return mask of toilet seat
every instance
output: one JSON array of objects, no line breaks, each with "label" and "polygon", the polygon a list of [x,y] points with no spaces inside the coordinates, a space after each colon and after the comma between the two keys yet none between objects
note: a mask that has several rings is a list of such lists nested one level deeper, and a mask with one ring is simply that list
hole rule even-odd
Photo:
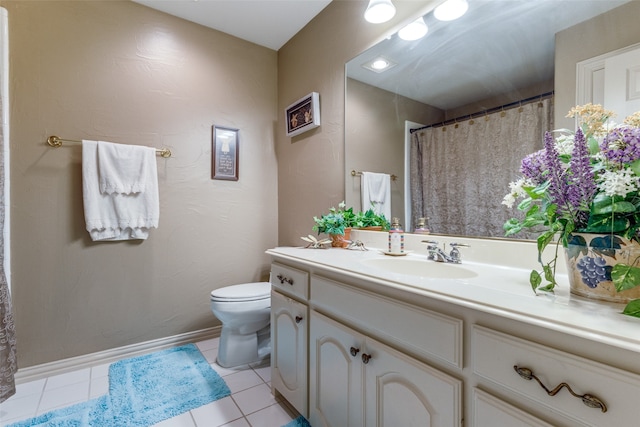
[{"label": "toilet seat", "polygon": [[271,286],[271,282],[255,282],[228,286],[211,291],[211,301],[224,302],[235,302],[256,301],[270,298]]}]

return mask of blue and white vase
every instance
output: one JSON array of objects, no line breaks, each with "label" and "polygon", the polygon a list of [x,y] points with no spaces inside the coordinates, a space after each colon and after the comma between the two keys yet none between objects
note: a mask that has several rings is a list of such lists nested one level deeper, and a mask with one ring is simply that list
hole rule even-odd
[{"label": "blue and white vase", "polygon": [[634,299],[640,298],[640,286],[624,291],[618,292],[611,280],[611,272],[614,266],[619,263],[640,266],[640,243],[612,234],[582,233],[572,233],[565,251],[571,293],[587,298],[618,303],[626,303]]}]

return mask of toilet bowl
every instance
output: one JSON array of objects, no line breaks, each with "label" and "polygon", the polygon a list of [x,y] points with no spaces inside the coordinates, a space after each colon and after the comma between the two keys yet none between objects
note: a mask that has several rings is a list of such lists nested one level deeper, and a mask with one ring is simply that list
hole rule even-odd
[{"label": "toilet bowl", "polygon": [[210,301],[212,313],[222,322],[222,327],[217,358],[217,362],[221,367],[229,368],[261,361],[270,355],[270,298],[271,284],[267,282],[256,282],[229,286],[212,291]]}]

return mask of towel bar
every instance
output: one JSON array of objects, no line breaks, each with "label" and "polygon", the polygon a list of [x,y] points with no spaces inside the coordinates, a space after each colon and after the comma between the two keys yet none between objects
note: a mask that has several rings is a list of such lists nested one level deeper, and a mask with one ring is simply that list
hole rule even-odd
[{"label": "towel bar", "polygon": [[[78,140],[64,139],[57,136],[49,136],[47,140],[47,144],[52,147],[56,148],[61,147],[63,142],[77,143],[81,143],[83,142]],[[161,149],[156,149],[156,153],[160,155],[161,157],[166,158],[170,158],[172,155],[171,151],[166,148]]]},{"label": "towel bar", "polygon": [[[361,173],[363,172],[359,171],[352,170],[351,172],[351,176],[359,176],[363,174]],[[395,174],[391,174],[393,175],[390,175],[392,181],[396,181],[397,180],[397,176]]]}]

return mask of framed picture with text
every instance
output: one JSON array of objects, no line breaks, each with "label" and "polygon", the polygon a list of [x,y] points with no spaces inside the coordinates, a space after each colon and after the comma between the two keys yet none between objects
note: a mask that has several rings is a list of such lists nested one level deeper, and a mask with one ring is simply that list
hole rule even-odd
[{"label": "framed picture with text", "polygon": [[228,128],[214,125],[212,131],[212,179],[237,181],[239,178],[238,172],[239,166],[239,146],[238,129]]},{"label": "framed picture with text", "polygon": [[320,116],[319,93],[313,92],[308,95],[298,100],[287,107],[285,111],[286,119],[286,132],[287,136],[294,136],[320,126]]}]

